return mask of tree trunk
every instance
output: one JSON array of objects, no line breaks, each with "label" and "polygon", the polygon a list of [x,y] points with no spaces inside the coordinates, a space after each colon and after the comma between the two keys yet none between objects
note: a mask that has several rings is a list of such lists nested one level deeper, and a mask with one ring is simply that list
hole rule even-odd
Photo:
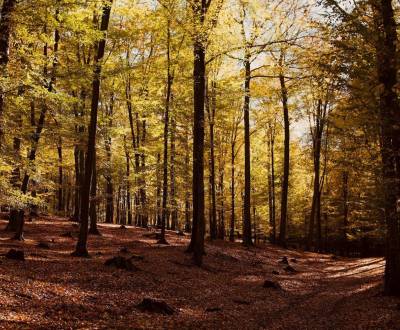
[{"label": "tree trunk", "polygon": [[106,108],[106,119],[105,148],[106,153],[107,165],[105,177],[106,191],[106,210],[105,219],[106,223],[113,223],[114,209],[114,191],[112,171],[112,140],[110,130],[112,127],[114,107],[114,95],[112,95],[110,100],[110,104]]},{"label": "tree trunk", "polygon": [[279,77],[281,89],[282,104],[283,108],[284,120],[284,160],[283,177],[282,186],[281,209],[281,216],[280,225],[279,242],[281,246],[286,246],[286,238],[287,218],[288,196],[289,181],[290,159],[290,127],[289,118],[288,99],[286,86],[285,81],[285,77],[280,73]]},{"label": "tree trunk", "polygon": [[95,152],[96,138],[97,118],[100,90],[101,68],[101,62],[104,56],[106,40],[105,34],[108,28],[112,1],[103,2],[103,10],[100,30],[104,35],[96,45],[97,51],[93,75],[92,88],[92,97],[90,119],[88,130],[88,139],[86,159],[85,170],[85,180],[82,188],[81,209],[81,222],[79,236],[74,255],[88,257],[87,245],[88,227],[89,205],[91,179],[92,175]]},{"label": "tree trunk", "polygon": [[130,189],[131,191],[130,180],[130,155],[128,151],[128,149],[125,142],[125,135],[124,137],[125,148],[126,160],[126,197],[127,209],[127,213],[128,217],[127,220],[128,225],[132,225],[132,211],[131,194]]},{"label": "tree trunk", "polygon": [[193,71],[194,111],[193,134],[193,181],[192,185],[193,209],[193,221],[191,242],[188,250],[194,252],[194,261],[196,265],[201,266],[203,261],[204,247],[205,222],[204,213],[204,120],[205,83],[206,62],[205,61],[205,46],[203,38],[203,30],[207,6],[207,0],[193,2],[192,6],[197,33],[194,38],[193,44],[194,66]]},{"label": "tree trunk", "polygon": [[59,140],[59,142],[57,146],[58,156],[58,163],[59,161],[58,168],[58,196],[58,203],[57,208],[58,212],[60,212],[64,211],[64,204],[63,183],[63,162],[62,143],[62,139],[60,135]]},{"label": "tree trunk", "polygon": [[[7,73],[7,65],[9,61],[9,50],[10,44],[11,26],[12,24],[11,17],[16,5],[17,1],[15,0],[4,0],[2,6],[1,10],[0,23],[0,73],[2,78],[6,77]],[[0,87],[0,146],[2,145],[4,133],[3,129],[4,96],[2,89]]]},{"label": "tree trunk", "polygon": [[276,240],[276,217],[275,184],[275,159],[274,148],[275,138],[273,135],[272,128],[270,128],[271,132],[269,132],[269,155],[270,163],[268,167],[269,177],[268,183],[269,199],[269,217],[271,230],[270,235],[270,241],[275,244]]},{"label": "tree trunk", "polygon": [[250,118],[249,114],[250,100],[250,86],[251,72],[250,59],[248,54],[246,54],[244,63],[245,71],[245,81],[244,90],[245,94],[244,101],[244,136],[245,160],[244,169],[245,173],[244,186],[245,184],[244,206],[243,229],[243,244],[247,246],[252,245],[251,210],[251,175],[250,162],[251,158],[250,153]]},{"label": "tree trunk", "polygon": [[386,294],[400,296],[400,226],[399,213],[397,209],[400,193],[400,108],[395,89],[398,83],[397,78],[398,67],[396,49],[398,42],[393,6],[391,0],[380,0],[371,4],[375,7],[375,18],[378,29],[378,36],[376,45],[377,61],[377,70],[379,82],[382,87],[380,90],[380,115],[382,150],[381,148],[385,197],[384,201],[385,215],[387,227],[387,237],[385,277],[385,282],[384,289]]},{"label": "tree trunk", "polygon": [[89,234],[98,235],[100,235],[100,233],[97,226],[97,176],[97,164],[96,149],[95,151],[93,165],[93,169],[91,182],[90,195],[90,223]]},{"label": "tree trunk", "polygon": [[176,123],[175,118],[171,117],[171,136],[170,147],[171,151],[170,160],[170,189],[171,211],[171,229],[176,231],[178,224],[178,214],[176,196],[176,190],[175,183],[176,185],[175,171],[176,141]]},{"label": "tree trunk", "polygon": [[212,83],[211,94],[207,87],[206,90],[206,108],[208,116],[210,140],[210,155],[209,167],[210,196],[210,212],[209,216],[210,224],[210,239],[213,240],[217,238],[217,217],[216,206],[215,167],[215,151],[214,131],[215,109],[215,102],[213,101],[215,90],[215,82],[213,81]]},{"label": "tree trunk", "polygon": [[233,140],[231,143],[231,210],[230,225],[229,240],[234,243],[235,237],[234,239],[235,231],[235,143]]}]

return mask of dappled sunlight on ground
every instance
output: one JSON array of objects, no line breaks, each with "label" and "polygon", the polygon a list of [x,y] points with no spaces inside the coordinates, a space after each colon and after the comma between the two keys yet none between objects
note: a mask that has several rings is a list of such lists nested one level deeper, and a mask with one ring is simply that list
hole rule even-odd
[{"label": "dappled sunlight on ground", "polygon": [[[157,245],[154,232],[146,229],[131,227],[122,230],[118,225],[99,224],[102,236],[89,236],[90,259],[75,258],[70,256],[76,242],[78,227],[65,219],[53,217],[47,217],[26,225],[25,243],[9,240],[10,233],[0,231],[0,254],[4,254],[11,248],[24,249],[26,258],[24,262],[0,258],[0,328],[57,329],[81,328],[86,329],[135,329],[139,328],[160,329],[222,329],[353,329],[368,328],[395,329],[394,324],[400,324],[398,305],[399,299],[380,296],[384,262],[381,258],[357,259],[340,258],[334,261],[331,256],[284,249],[267,244],[252,248],[244,248],[240,244],[220,241],[206,243],[206,252],[204,268],[194,267],[189,254],[183,253],[189,241],[189,236],[180,236],[171,231],[167,231],[168,246]],[[145,297],[164,300],[177,312],[170,316],[142,312],[135,307]],[[142,259],[131,259],[138,271],[127,271],[104,266],[105,260],[116,255],[127,256],[139,255]],[[281,289],[263,288],[265,279],[280,284]],[[283,256],[287,257],[295,272],[285,271],[286,265],[280,262]],[[49,243],[50,249],[41,249],[36,245],[40,242]],[[72,232],[72,238],[61,235]],[[120,248],[126,248],[129,252],[121,253]],[[6,222],[2,221],[0,225],[5,226]]]}]

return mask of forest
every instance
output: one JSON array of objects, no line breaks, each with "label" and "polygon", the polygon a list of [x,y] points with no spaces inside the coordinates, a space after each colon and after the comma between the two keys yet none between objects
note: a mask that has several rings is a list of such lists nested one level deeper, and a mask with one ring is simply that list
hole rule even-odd
[{"label": "forest", "polygon": [[400,70],[399,44],[400,4],[391,0],[0,0],[0,329],[396,329],[400,327]]}]

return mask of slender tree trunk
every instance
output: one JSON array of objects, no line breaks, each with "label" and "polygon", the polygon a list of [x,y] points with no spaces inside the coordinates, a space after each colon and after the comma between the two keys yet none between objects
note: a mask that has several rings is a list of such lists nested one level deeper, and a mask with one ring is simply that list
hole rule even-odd
[{"label": "slender tree trunk", "polygon": [[[140,199],[142,211],[141,220],[141,225],[143,228],[147,228],[148,224],[148,217],[147,202],[146,181],[145,177],[146,163],[146,156],[144,151],[143,151],[140,156],[141,160],[141,173],[142,173],[140,181]],[[142,120],[142,140],[141,138],[142,147],[145,145],[146,141],[146,132],[147,134],[146,125],[146,120]]]},{"label": "slender tree trunk", "polygon": [[108,28],[110,18],[111,6],[111,2],[103,2],[103,10],[100,31],[104,34],[101,40],[96,44],[97,52],[95,59],[95,65],[93,74],[92,89],[92,98],[90,118],[90,123],[88,129],[88,140],[85,169],[85,180],[82,188],[81,209],[81,222],[79,236],[75,251],[72,255],[79,256],[88,256],[87,246],[88,226],[89,206],[90,188],[95,152],[96,138],[97,116],[100,92],[101,66],[101,62],[104,56],[106,40],[105,34]]},{"label": "slender tree trunk", "polygon": [[231,210],[230,225],[229,240],[234,243],[235,237],[234,239],[235,233],[235,143],[233,140],[231,143]]},{"label": "slender tree trunk", "polygon": [[245,184],[244,208],[243,227],[243,244],[247,246],[252,245],[251,210],[251,177],[250,158],[251,160],[250,151],[250,118],[249,114],[250,100],[250,85],[251,73],[250,58],[248,54],[246,54],[244,63],[245,69],[245,83],[244,87],[245,91],[244,106],[244,137],[245,141],[244,145],[245,149],[245,165],[244,163],[245,171]]},{"label": "slender tree trunk", "polygon": [[348,217],[349,213],[348,200],[348,181],[349,175],[347,171],[343,171],[342,176],[342,186],[343,208],[343,215],[342,236],[342,242],[343,254],[346,255],[348,254],[347,241],[347,237]]},{"label": "slender tree trunk", "polygon": [[176,190],[175,186],[176,182],[175,175],[175,170],[176,138],[175,136],[176,132],[176,123],[175,118],[171,117],[171,139],[170,143],[171,145],[170,150],[171,148],[170,163],[170,189],[171,211],[171,229],[176,231],[178,224],[178,214],[176,196]]},{"label": "slender tree trunk", "polygon": [[208,87],[206,93],[206,108],[208,116],[210,140],[210,159],[209,163],[210,169],[209,168],[210,194],[210,203],[211,205],[209,217],[210,221],[210,239],[213,240],[217,238],[217,222],[216,202],[215,163],[215,150],[214,131],[215,109],[215,100],[212,100],[216,97],[214,96],[215,90],[215,83],[213,80],[210,94]]},{"label": "slender tree trunk", "polygon": [[276,229],[275,194],[275,167],[274,144],[274,137],[272,131],[269,134],[269,161],[268,168],[269,176],[268,180],[269,202],[269,217],[271,230],[270,233],[270,242],[275,243],[276,241]]},{"label": "slender tree trunk", "polygon": [[280,81],[282,102],[284,118],[284,160],[283,177],[282,186],[281,209],[281,217],[280,224],[279,241],[280,245],[286,247],[286,239],[287,217],[288,197],[289,181],[290,159],[290,127],[289,118],[288,99],[286,86],[285,81],[285,77],[281,73],[279,77]]},{"label": "slender tree trunk", "polygon": [[161,193],[161,188],[162,190],[161,183],[160,173],[161,159],[161,155],[159,152],[157,155],[157,174],[156,172],[157,180],[156,200],[156,226],[159,228],[161,228],[161,212],[162,214],[161,207],[161,198],[162,200]]},{"label": "slender tree trunk", "polygon": [[[186,152],[185,159],[185,171],[186,175],[185,176],[186,180],[185,191],[185,231],[190,233],[191,229],[191,212],[190,193],[190,189],[187,185],[190,181],[190,157],[189,152]],[[185,132],[185,142],[186,150],[189,150],[189,139],[187,129]]]},{"label": "slender tree trunk", "polygon": [[219,215],[220,213],[219,219],[218,238],[222,240],[226,239],[225,238],[225,206],[224,199],[225,201],[224,188],[224,167],[223,164],[219,170],[219,202],[220,200],[219,207]]},{"label": "slender tree trunk", "polygon": [[159,241],[160,243],[164,244],[166,243],[165,236],[165,232],[166,222],[168,215],[167,203],[168,201],[168,148],[169,126],[169,117],[173,79],[171,72],[171,65],[170,42],[171,35],[170,26],[170,21],[168,18],[167,25],[167,64],[166,95],[165,100],[164,123],[164,135],[163,166],[163,184],[162,207],[161,230],[161,237]]},{"label": "slender tree trunk", "polygon": [[64,211],[64,204],[63,183],[63,176],[64,178],[63,171],[63,160],[62,143],[62,139],[60,135],[59,140],[59,142],[57,147],[58,155],[58,163],[59,161],[58,168],[58,173],[59,171],[58,180],[58,201],[57,210],[60,212]]},{"label": "slender tree trunk", "polygon": [[110,130],[113,124],[114,100],[114,95],[112,95],[110,100],[110,104],[106,108],[106,119],[105,148],[106,153],[107,165],[105,177],[106,191],[106,210],[105,219],[106,223],[113,223],[114,211],[114,190],[112,170],[112,140]]},{"label": "slender tree trunk", "polygon": [[92,175],[90,193],[90,223],[89,234],[98,235],[100,235],[100,233],[97,226],[97,193],[97,163],[96,150],[95,150]]},{"label": "slender tree trunk", "polygon": [[130,180],[130,155],[128,151],[128,149],[125,142],[125,135],[124,137],[125,148],[126,162],[126,193],[127,213],[128,217],[127,219],[128,225],[132,225],[132,211],[131,198],[131,194],[130,189],[131,191]]}]

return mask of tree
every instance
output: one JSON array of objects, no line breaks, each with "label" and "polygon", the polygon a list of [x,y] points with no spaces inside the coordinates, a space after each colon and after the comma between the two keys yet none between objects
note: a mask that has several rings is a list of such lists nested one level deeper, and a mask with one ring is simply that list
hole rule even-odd
[{"label": "tree", "polygon": [[90,119],[90,123],[88,129],[88,140],[85,167],[85,180],[82,188],[80,229],[78,241],[73,255],[76,256],[84,257],[88,256],[87,245],[88,225],[89,207],[90,189],[92,178],[95,156],[96,135],[97,123],[97,115],[100,91],[101,69],[102,61],[104,56],[106,43],[106,37],[105,33],[107,32],[110,18],[111,9],[111,5],[108,1],[103,3],[102,12],[102,17],[100,26],[100,30],[103,34],[96,45],[97,52],[94,60],[95,64],[93,75],[92,88],[92,97]]}]

